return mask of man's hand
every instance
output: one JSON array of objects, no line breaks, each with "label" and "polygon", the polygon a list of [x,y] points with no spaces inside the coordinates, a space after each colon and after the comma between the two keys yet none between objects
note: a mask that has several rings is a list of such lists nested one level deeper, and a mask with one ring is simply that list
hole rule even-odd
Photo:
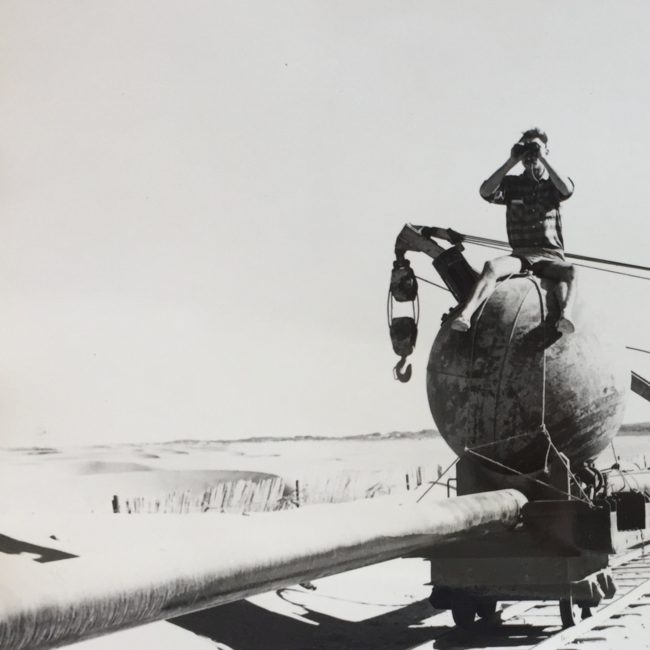
[{"label": "man's hand", "polygon": [[530,157],[543,159],[546,153],[546,147],[542,140],[536,139],[523,142],[519,141],[511,148],[511,159],[516,163]]},{"label": "man's hand", "polygon": [[510,154],[510,160],[515,164],[521,161],[525,154],[525,147],[521,142],[517,142],[512,146]]}]

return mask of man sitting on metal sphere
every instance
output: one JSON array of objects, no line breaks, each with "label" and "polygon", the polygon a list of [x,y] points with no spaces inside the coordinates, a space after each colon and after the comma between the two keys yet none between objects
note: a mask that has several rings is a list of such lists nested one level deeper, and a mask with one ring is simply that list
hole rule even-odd
[{"label": "man sitting on metal sphere", "polygon": [[[487,262],[469,298],[451,324],[452,330],[467,331],[471,326],[471,318],[478,306],[493,293],[498,279],[524,271],[532,271],[535,275],[557,281],[562,311],[557,324],[558,331],[570,333],[576,330],[571,313],[575,294],[576,278],[575,266],[565,260],[560,211],[560,203],[572,195],[574,188],[573,180],[559,173],[548,161],[548,138],[545,132],[536,127],[524,132],[519,141],[512,147],[509,159],[480,186],[481,197],[491,203],[506,205],[506,224],[509,242],[513,250],[511,254]],[[525,168],[521,175],[506,175],[520,161]]]}]

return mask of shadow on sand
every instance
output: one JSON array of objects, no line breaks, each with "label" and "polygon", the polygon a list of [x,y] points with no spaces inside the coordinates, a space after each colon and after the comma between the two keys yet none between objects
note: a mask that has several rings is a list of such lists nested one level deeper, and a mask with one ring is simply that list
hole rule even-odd
[{"label": "shadow on sand", "polygon": [[419,624],[432,613],[430,604],[425,600],[377,617],[359,622],[346,621],[316,612],[310,611],[305,622],[271,612],[245,601],[224,605],[173,619],[171,622],[197,634],[207,637],[237,650],[258,650],[262,647],[266,650],[311,650],[330,648],[339,648],[401,650],[426,642],[436,632],[431,628],[410,627]]},{"label": "shadow on sand", "polygon": [[450,625],[436,624],[435,612],[426,599],[392,612],[358,622],[350,622],[310,610],[305,622],[269,611],[245,601],[224,605],[173,619],[170,622],[196,634],[204,636],[235,650],[316,650],[407,650],[416,646],[433,650],[457,650],[475,648],[513,647],[544,640],[548,635],[542,627],[527,625],[492,625],[480,621],[469,631],[463,631]]},{"label": "shadow on sand", "polygon": [[77,556],[60,550],[37,545],[0,534],[0,553],[18,555],[23,553],[35,555],[34,562],[44,563],[77,557]]}]

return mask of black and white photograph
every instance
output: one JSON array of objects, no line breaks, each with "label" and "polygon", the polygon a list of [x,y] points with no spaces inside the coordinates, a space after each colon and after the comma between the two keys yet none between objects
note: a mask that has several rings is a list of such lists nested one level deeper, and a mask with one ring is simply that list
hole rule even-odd
[{"label": "black and white photograph", "polygon": [[639,0],[462,0],[0,0],[0,650],[529,650],[650,649],[650,4]]}]

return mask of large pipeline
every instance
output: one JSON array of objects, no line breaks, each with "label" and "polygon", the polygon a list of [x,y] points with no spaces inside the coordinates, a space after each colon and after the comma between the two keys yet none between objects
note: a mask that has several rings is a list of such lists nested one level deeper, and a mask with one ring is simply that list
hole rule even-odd
[{"label": "large pipeline", "polygon": [[[89,516],[74,523],[75,533],[68,535],[67,551],[77,557],[60,556],[54,562],[32,557],[0,555],[0,649],[16,650],[48,648],[233,601],[259,593],[414,553],[435,550],[435,544],[452,537],[475,537],[496,528],[515,526],[526,497],[514,490],[500,490],[446,500],[400,504],[388,498],[343,504],[310,507],[288,512],[239,517],[214,515],[116,515],[107,519]],[[59,530],[55,538],[64,541],[66,530]],[[22,529],[12,521],[14,531]]]},{"label": "large pipeline", "polygon": [[608,472],[607,479],[609,490],[614,493],[624,491],[636,491],[650,495],[650,469],[631,470],[621,471],[612,470]]}]

